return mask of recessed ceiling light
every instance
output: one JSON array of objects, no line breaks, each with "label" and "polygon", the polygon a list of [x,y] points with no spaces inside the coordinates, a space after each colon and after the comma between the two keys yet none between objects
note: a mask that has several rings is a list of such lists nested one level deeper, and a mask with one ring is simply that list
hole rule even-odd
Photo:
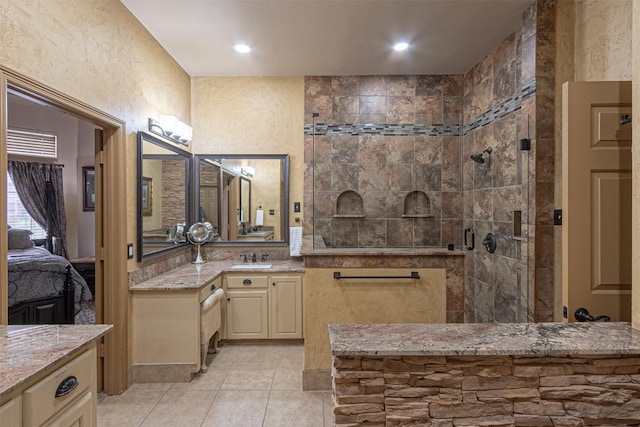
[{"label": "recessed ceiling light", "polygon": [[408,43],[404,42],[399,42],[394,45],[393,48],[396,51],[403,51],[408,49],[409,45]]},{"label": "recessed ceiling light", "polygon": [[248,53],[251,51],[251,47],[246,44],[241,43],[237,43],[239,44],[234,45],[234,50],[240,53]]}]

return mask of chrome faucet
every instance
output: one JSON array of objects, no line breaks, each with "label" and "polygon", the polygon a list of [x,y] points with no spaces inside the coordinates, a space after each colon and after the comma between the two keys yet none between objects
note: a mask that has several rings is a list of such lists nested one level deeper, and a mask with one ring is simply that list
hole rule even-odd
[{"label": "chrome faucet", "polygon": [[257,256],[255,251],[254,251],[250,254],[252,262],[255,263],[257,260]]}]

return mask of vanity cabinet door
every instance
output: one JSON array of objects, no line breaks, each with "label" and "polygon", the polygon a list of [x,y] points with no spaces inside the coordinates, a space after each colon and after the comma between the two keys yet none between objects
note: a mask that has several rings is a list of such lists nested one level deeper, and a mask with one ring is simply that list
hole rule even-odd
[{"label": "vanity cabinet door", "polygon": [[95,425],[94,407],[92,402],[93,400],[91,392],[87,392],[67,408],[46,424],[47,427],[91,427]]},{"label": "vanity cabinet door", "polygon": [[268,322],[268,289],[244,291],[229,289],[227,293],[227,339],[264,339],[269,337]]},{"label": "vanity cabinet door", "polygon": [[22,425],[21,416],[21,397],[19,396],[11,400],[0,406],[0,426],[5,427],[19,427]]},{"label": "vanity cabinet door", "polygon": [[270,338],[283,339],[303,338],[302,305],[302,279],[300,276],[286,275],[281,276],[271,276],[270,279],[271,284],[270,289]]}]

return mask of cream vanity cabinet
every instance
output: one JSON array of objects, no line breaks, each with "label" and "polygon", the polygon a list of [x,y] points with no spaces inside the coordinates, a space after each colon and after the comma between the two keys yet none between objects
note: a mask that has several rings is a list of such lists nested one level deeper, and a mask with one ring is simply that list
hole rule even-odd
[{"label": "cream vanity cabinet", "polygon": [[302,276],[298,274],[282,274],[271,275],[245,274],[240,275],[232,274],[226,274],[227,317],[226,328],[226,338],[230,340],[241,339],[298,339],[303,338],[302,322]]},{"label": "cream vanity cabinet", "polygon": [[18,396],[0,406],[0,426],[5,427],[19,427],[23,424],[21,423],[22,417],[21,400],[21,396]]},{"label": "cream vanity cabinet", "polygon": [[17,396],[0,406],[0,427],[26,427],[49,426],[63,427],[78,426],[91,427],[97,424],[96,353],[95,344],[92,347],[57,369],[52,373],[24,390]]},{"label": "cream vanity cabinet", "polygon": [[181,289],[137,290],[132,293],[132,334],[133,378],[134,382],[155,382],[161,380],[168,382],[177,382],[190,381],[191,377],[201,369],[200,348],[200,303],[222,286],[222,277],[217,277],[199,288]]}]

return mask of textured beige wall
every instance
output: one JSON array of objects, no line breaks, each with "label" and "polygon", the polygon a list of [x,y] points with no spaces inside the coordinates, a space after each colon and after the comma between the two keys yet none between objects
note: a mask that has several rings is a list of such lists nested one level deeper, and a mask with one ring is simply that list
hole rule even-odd
[{"label": "textured beige wall", "polygon": [[193,153],[212,154],[290,154],[290,224],[295,226],[294,215],[301,216],[293,213],[293,201],[302,201],[303,190],[304,114],[304,77],[261,78],[257,77],[227,77],[223,78],[192,78],[192,118],[194,131],[192,149]]},{"label": "textured beige wall", "polygon": [[[359,279],[339,281],[332,278],[335,269],[306,267],[305,272],[303,300],[308,301],[314,300],[314,304],[305,304],[304,321],[305,351],[304,371],[331,370],[331,352],[327,324],[401,323],[446,323],[446,269],[410,269],[419,272],[421,278],[416,281]],[[403,276],[411,274],[407,269],[396,269],[386,268],[383,273],[376,269],[341,268],[340,272],[346,276],[394,275]]]},{"label": "textured beige wall", "polygon": [[575,5],[575,81],[623,80],[630,80],[632,72],[632,58],[631,54],[632,46],[632,0],[576,0]]},{"label": "textured beige wall", "polygon": [[[188,122],[190,117],[190,78],[118,0],[1,0],[0,5],[0,64],[23,74],[114,116],[126,122],[127,138],[127,203],[128,207],[127,240],[134,242],[136,233],[135,148],[135,131],[147,128],[148,117],[157,117],[161,114],[172,114]],[[130,260],[129,271],[136,267],[135,261]]]}]

